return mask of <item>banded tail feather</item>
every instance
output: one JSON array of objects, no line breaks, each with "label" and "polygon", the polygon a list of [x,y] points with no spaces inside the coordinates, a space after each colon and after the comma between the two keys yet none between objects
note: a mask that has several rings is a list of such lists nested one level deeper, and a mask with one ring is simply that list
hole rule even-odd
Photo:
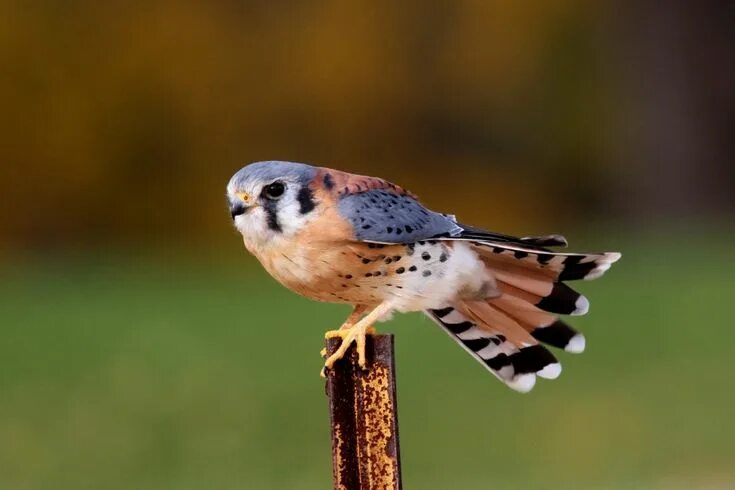
[{"label": "banded tail feather", "polygon": [[491,269],[500,290],[505,294],[518,297],[542,310],[553,313],[577,316],[586,314],[589,309],[589,303],[587,299],[562,282],[554,282],[552,278],[547,277],[542,279],[531,277],[527,274],[519,272],[513,273],[507,271]]},{"label": "banded tail feather", "polygon": [[535,250],[531,248],[520,247],[497,243],[472,241],[474,248],[480,255],[494,261],[509,264],[509,267],[522,268],[538,271],[541,275],[545,275],[559,281],[582,280],[592,280],[601,276],[622,256],[618,252],[613,252],[582,254],[578,253],[563,253]]},{"label": "banded tail feather", "polygon": [[493,305],[515,320],[522,327],[535,339],[553,347],[561,349],[571,353],[583,353],[586,343],[584,336],[555,316],[526,303],[521,299],[504,293],[499,297],[488,300]]},{"label": "banded tail feather", "polygon": [[584,335],[578,332],[559,319],[551,324],[534,328],[531,332],[531,335],[538,340],[553,347],[559,348],[571,353],[581,353],[585,350],[586,342]]},{"label": "banded tail feather", "polygon": [[447,308],[424,311],[476,359],[508,386],[520,392],[531,391],[538,377],[553,379],[561,374],[561,366],[552,353],[540,343],[574,353],[582,353],[587,345],[584,336],[559,319],[556,315],[585,315],[589,308],[588,300],[563,282],[581,279],[589,280],[599,277],[620,257],[620,253],[577,254],[553,252],[540,247],[566,244],[566,239],[556,236],[516,239],[504,236],[490,238],[475,230],[458,238],[470,241],[497,286],[494,295],[482,300],[457,300]]},{"label": "banded tail feather", "polygon": [[447,307],[442,309],[426,310],[425,314],[439,325],[451,337],[471,355],[500,380],[512,389],[524,393],[529,391],[534,387],[537,376],[549,379],[557,378],[561,371],[561,366],[551,352],[537,343],[530,345],[519,347],[509,341],[507,337],[495,329],[489,329],[485,326],[481,327],[454,307]]}]

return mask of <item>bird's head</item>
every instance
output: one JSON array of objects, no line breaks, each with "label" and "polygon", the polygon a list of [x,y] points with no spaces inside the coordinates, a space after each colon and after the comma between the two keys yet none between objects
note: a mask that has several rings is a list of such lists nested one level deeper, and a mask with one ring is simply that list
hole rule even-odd
[{"label": "bird's head", "polygon": [[227,194],[232,218],[236,227],[243,236],[246,243],[261,247],[272,240],[291,236],[302,228],[310,218],[310,214],[316,206],[313,194],[309,186],[317,172],[316,168],[305,164],[276,161],[266,161],[249,164],[238,171],[230,180],[227,187]]}]

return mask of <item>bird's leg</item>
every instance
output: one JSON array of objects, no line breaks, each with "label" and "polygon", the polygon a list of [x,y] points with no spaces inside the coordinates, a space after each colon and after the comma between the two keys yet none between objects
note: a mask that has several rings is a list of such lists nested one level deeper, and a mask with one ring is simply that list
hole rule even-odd
[{"label": "bird's leg", "polygon": [[352,312],[342,325],[340,326],[339,330],[349,329],[368,311],[369,307],[366,305],[355,305]]},{"label": "bird's leg", "polygon": [[366,368],[365,347],[365,339],[367,333],[374,333],[373,323],[379,320],[392,310],[392,304],[385,302],[379,305],[362,318],[362,319],[350,327],[334,331],[327,331],[324,338],[342,338],[341,346],[325,361],[325,369],[331,369],[335,362],[343,357],[354,340],[356,342],[358,354],[358,363],[362,368]]},{"label": "bird's leg", "polygon": [[[338,330],[345,330],[351,328],[365,313],[368,309],[368,306],[360,304],[354,306],[352,312],[339,328]],[[326,348],[321,348],[320,354],[322,358],[326,358]],[[327,333],[335,332],[336,331],[331,331]]]}]

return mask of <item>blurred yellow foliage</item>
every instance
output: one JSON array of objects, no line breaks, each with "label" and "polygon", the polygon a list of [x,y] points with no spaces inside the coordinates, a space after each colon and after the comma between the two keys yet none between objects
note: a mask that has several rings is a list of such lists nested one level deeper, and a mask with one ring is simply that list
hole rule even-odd
[{"label": "blurred yellow foliage", "polygon": [[187,243],[216,241],[229,236],[222,188],[231,174],[246,162],[267,159],[304,161],[391,178],[421,194],[426,204],[487,226],[514,232],[550,232],[557,223],[578,217],[583,205],[595,203],[610,165],[610,92],[596,60],[602,51],[598,29],[605,8],[576,0],[524,3],[472,0],[450,2],[290,1],[23,2],[2,0],[0,23],[0,107],[0,147],[2,162],[0,192],[9,204],[0,215],[0,246],[42,248],[49,242],[69,246],[132,240]]}]

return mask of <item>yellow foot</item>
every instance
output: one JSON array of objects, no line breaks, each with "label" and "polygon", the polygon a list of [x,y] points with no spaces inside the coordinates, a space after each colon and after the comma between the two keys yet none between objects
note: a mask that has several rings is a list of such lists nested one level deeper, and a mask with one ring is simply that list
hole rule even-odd
[{"label": "yellow foot", "polygon": [[338,349],[330,356],[326,359],[324,369],[331,369],[335,362],[343,358],[353,341],[356,342],[358,354],[358,364],[363,370],[366,366],[365,347],[365,339],[367,334],[375,334],[376,330],[372,327],[361,327],[357,325],[353,328],[330,331],[325,333],[325,339],[340,338],[342,341]]}]

